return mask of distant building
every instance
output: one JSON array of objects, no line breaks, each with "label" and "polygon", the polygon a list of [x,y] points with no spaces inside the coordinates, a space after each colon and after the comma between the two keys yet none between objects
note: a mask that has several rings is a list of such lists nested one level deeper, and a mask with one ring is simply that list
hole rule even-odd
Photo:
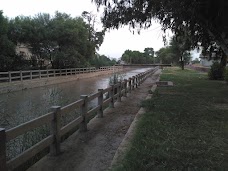
[{"label": "distant building", "polygon": [[31,60],[33,55],[31,51],[30,50],[27,45],[23,44],[18,44],[16,47],[16,53],[17,55],[21,55],[25,60]]},{"label": "distant building", "polygon": [[121,60],[120,60],[119,64],[123,65],[127,63],[126,62]]},{"label": "distant building", "polygon": [[200,64],[203,66],[208,67],[212,65],[214,61],[215,62],[220,62],[221,58],[221,57],[216,56],[216,54],[214,51],[211,55],[211,58],[209,55],[205,55],[205,56],[201,53],[199,57],[200,59]]},{"label": "distant building", "polygon": [[36,55],[32,54],[31,50],[30,49],[29,45],[28,45],[21,43],[22,44],[17,44],[16,49],[16,53],[17,55],[21,55],[24,59],[30,61],[32,66],[33,65],[37,66],[35,65],[43,66],[47,66],[47,68],[50,64],[50,60],[44,59],[39,59]]}]

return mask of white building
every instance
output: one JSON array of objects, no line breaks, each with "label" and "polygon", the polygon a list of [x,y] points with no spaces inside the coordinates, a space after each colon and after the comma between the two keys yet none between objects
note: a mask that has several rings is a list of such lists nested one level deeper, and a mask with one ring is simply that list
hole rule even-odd
[{"label": "white building", "polygon": [[216,57],[216,53],[214,52],[213,52],[210,59],[209,55],[205,55],[205,56],[201,53],[199,57],[200,59],[200,64],[203,66],[208,67],[212,65],[214,61],[215,62],[220,62],[220,58]]}]

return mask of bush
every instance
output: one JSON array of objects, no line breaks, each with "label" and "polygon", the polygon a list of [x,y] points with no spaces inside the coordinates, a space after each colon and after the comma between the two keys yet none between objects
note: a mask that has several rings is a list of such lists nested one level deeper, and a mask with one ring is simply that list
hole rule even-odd
[{"label": "bush", "polygon": [[224,78],[225,67],[223,67],[220,63],[216,62],[214,62],[211,67],[208,73],[208,75],[210,80],[223,80]]}]

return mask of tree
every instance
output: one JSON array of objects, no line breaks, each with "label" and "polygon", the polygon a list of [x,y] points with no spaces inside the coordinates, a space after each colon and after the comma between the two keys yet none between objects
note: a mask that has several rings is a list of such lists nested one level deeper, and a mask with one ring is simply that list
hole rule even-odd
[{"label": "tree", "polygon": [[97,68],[104,66],[111,66],[115,64],[116,64],[117,61],[114,59],[111,60],[110,58],[104,55],[100,55],[98,53],[96,57],[91,59],[90,62],[91,65],[96,67]]},{"label": "tree", "polygon": [[148,48],[150,47],[144,49],[144,54],[146,59],[146,63],[155,63],[154,58],[154,49],[152,48]]},{"label": "tree", "polygon": [[168,45],[168,47],[164,47],[159,49],[156,53],[157,58],[156,56],[157,62],[159,62],[160,64],[164,64],[177,63],[177,62],[174,57],[174,55],[171,51],[171,49]]},{"label": "tree", "polygon": [[184,65],[190,61],[191,55],[190,57],[190,53],[189,51],[191,47],[191,43],[188,37],[184,36],[180,36],[178,37],[174,36],[171,40],[170,45],[170,50],[177,61],[178,60],[179,60],[182,70],[184,70]]},{"label": "tree", "polygon": [[122,55],[121,60],[127,62],[125,63],[134,64],[145,64],[152,63],[153,61],[154,53],[153,48],[145,48],[144,53],[137,51],[126,50]]},{"label": "tree", "polygon": [[[104,35],[104,31],[97,32],[84,21],[82,17],[77,17],[73,18],[69,15],[65,13],[61,13],[57,11],[53,17],[48,14],[39,14],[33,17],[27,17],[21,16],[11,20],[10,23],[10,37],[15,44],[21,43],[26,44],[34,55],[34,59],[38,61],[50,61],[53,68],[82,67],[90,65],[89,60],[95,56],[95,52],[98,47],[102,44]],[[34,67],[43,67],[42,63],[34,62]],[[39,66],[35,66],[36,63]]]},{"label": "tree", "polygon": [[164,63],[168,64],[171,63],[176,64],[180,64],[181,68],[184,69],[184,66],[185,64],[190,62],[191,56],[189,51],[190,49],[189,41],[187,38],[183,37],[176,37],[174,36],[171,40],[169,45],[166,47],[162,48],[158,51],[156,53],[157,57],[160,62],[160,63]]},{"label": "tree", "polygon": [[52,60],[52,54],[57,45],[57,43],[51,39],[53,33],[51,30],[50,26],[51,18],[49,14],[39,14],[34,17],[33,18],[29,17],[20,16],[10,20],[10,37],[15,43],[16,44],[25,44],[30,50],[34,56],[32,57],[35,62],[32,63],[34,68],[38,67],[42,68],[42,61],[48,58],[51,62]]},{"label": "tree", "polygon": [[99,50],[99,48],[103,42],[106,29],[100,30],[102,31],[97,31],[95,27],[95,25],[97,22],[97,16],[90,12],[84,11],[83,13],[82,11],[82,16],[86,21],[88,23],[87,26],[89,32],[88,37],[88,39],[90,43],[91,51],[94,53],[90,54],[94,57],[95,57],[95,54],[96,50]]},{"label": "tree", "polygon": [[11,70],[20,69],[25,65],[23,58],[19,55],[16,55],[14,42],[10,40],[9,35],[9,21],[5,16],[4,18],[3,13],[4,12],[0,11],[0,50],[0,71],[7,71]]},{"label": "tree", "polygon": [[107,28],[118,28],[124,25],[129,24],[133,28],[146,28],[150,27],[152,23],[152,19],[158,19],[162,25],[162,30],[170,29],[177,35],[181,35],[183,32],[191,38],[191,48],[198,46],[198,42],[201,42],[201,45],[206,48],[210,46],[214,41],[221,47],[224,53],[228,57],[228,29],[227,31],[228,24],[226,21],[228,14],[227,5],[228,7],[228,1],[223,0],[219,1],[209,0],[199,0],[197,1],[181,0],[127,0],[129,1],[124,0],[114,1],[116,0],[93,0],[98,7],[104,5],[104,13],[102,21]]}]

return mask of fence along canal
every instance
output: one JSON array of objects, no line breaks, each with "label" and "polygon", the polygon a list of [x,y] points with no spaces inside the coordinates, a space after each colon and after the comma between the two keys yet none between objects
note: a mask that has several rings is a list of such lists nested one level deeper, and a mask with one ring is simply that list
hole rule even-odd
[{"label": "fence along canal", "polygon": [[[108,106],[113,108],[115,101],[121,101],[121,96],[127,96],[127,93],[131,93],[132,90],[136,88],[150,75],[156,71],[158,68],[157,66],[155,69],[151,69],[144,72],[131,77],[130,78],[116,84],[112,85],[105,89],[98,89],[98,92],[90,95],[81,95],[79,100],[76,101],[63,107],[57,106],[51,106],[52,111],[48,113],[30,121],[22,124],[16,127],[6,130],[4,128],[0,128],[0,171],[12,170],[18,167],[27,161],[47,147],[50,147],[50,153],[53,155],[58,155],[60,152],[61,138],[65,135],[70,131],[78,127],[80,131],[86,131],[89,118],[94,117],[94,113],[96,113],[98,117],[103,117],[103,110]],[[40,141],[17,156],[9,160],[8,161],[6,156],[7,151],[6,148],[7,144],[10,141],[27,132],[37,128],[45,124],[50,125],[50,135],[44,138]],[[75,111],[73,110],[80,109],[80,116],[63,126],[61,122],[61,116],[65,115],[70,112]],[[97,98],[97,105],[89,110],[88,103]],[[105,93],[109,94],[108,98],[104,98]]]},{"label": "fence along canal", "polygon": [[0,82],[8,82],[19,81],[28,80],[45,78],[63,76],[74,75],[88,73],[103,71],[113,70],[122,68],[122,66],[105,66],[97,69],[95,67],[85,68],[76,68],[60,69],[56,69],[40,70],[36,70],[20,71],[16,71],[0,72]]}]

